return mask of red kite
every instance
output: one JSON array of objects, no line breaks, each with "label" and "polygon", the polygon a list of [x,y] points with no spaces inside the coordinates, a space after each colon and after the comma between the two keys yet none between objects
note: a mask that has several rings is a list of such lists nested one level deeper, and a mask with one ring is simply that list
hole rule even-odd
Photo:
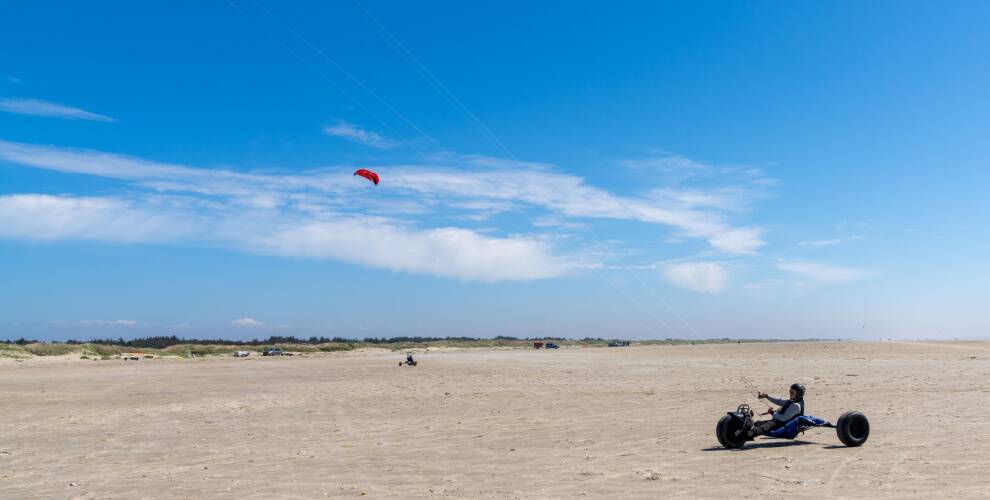
[{"label": "red kite", "polygon": [[361,176],[371,181],[377,186],[379,182],[379,178],[378,174],[370,170],[364,169],[357,169],[353,175],[357,176]]}]

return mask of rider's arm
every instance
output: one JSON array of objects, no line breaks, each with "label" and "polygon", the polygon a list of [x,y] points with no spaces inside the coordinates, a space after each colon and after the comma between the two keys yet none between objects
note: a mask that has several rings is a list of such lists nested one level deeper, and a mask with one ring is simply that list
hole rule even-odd
[{"label": "rider's arm", "polygon": [[788,400],[779,398],[769,395],[767,395],[766,398],[769,401],[779,406],[782,406],[787,403]]},{"label": "rider's arm", "polygon": [[801,412],[801,408],[800,403],[793,403],[784,411],[775,413],[773,416],[774,419],[779,422],[785,423],[798,416]]}]

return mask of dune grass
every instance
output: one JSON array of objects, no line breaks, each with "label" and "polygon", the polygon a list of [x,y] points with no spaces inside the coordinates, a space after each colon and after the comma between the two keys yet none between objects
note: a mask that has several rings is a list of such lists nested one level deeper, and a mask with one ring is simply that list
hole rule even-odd
[{"label": "dune grass", "polygon": [[98,344],[81,344],[81,351],[86,354],[104,359],[110,359],[110,357],[121,354],[122,350],[117,346]]},{"label": "dune grass", "polygon": [[229,355],[239,350],[257,350],[253,346],[219,345],[180,344],[179,344],[167,347],[161,351],[169,355],[178,356],[206,356]]},{"label": "dune grass", "polygon": [[0,343],[0,358],[7,358],[20,359],[32,356],[22,345],[10,344]]},{"label": "dune grass", "polygon": [[36,356],[56,356],[69,354],[79,350],[78,346],[58,343],[32,343],[24,346],[24,349],[28,352]]},{"label": "dune grass", "polygon": [[317,346],[317,349],[322,352],[335,352],[350,351],[355,349],[355,346],[353,344],[341,343],[325,343]]}]

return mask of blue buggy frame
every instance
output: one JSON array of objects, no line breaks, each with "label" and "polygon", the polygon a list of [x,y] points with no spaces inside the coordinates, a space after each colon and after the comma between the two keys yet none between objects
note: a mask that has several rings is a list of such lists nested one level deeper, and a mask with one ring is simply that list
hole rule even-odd
[{"label": "blue buggy frame", "polygon": [[774,429],[764,434],[769,437],[788,439],[794,439],[806,430],[815,427],[835,428],[835,426],[827,421],[813,416],[801,415]]}]

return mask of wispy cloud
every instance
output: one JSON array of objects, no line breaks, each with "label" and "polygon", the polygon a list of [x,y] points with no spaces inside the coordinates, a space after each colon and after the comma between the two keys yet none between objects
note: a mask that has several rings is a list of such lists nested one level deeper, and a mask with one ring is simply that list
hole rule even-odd
[{"label": "wispy cloud", "polygon": [[[563,252],[558,243],[564,231],[572,235],[591,219],[626,220],[671,227],[676,238],[701,238],[720,251],[740,254],[751,253],[763,245],[760,228],[732,226],[724,204],[695,190],[677,196],[621,196],[587,183],[583,178],[559,172],[553,165],[519,162],[487,157],[451,155],[438,159],[439,165],[377,166],[383,184],[373,188],[352,178],[350,166],[291,174],[253,173],[188,167],[91,150],[34,145],[0,140],[0,161],[69,173],[101,176],[133,183],[137,189],[114,196],[93,197],[28,194],[0,196],[0,236],[36,240],[81,239],[135,243],[189,243],[222,244],[242,251],[293,257],[329,258],[374,267],[462,279],[487,281],[539,279],[563,275],[574,269],[600,266],[585,250],[592,244],[570,241],[571,249]],[[467,222],[485,220],[504,212],[518,212],[543,233],[494,235],[500,231],[436,226],[438,220]],[[382,194],[369,197],[368,189]]]},{"label": "wispy cloud", "polygon": [[323,129],[325,133],[331,136],[342,138],[356,143],[380,149],[392,149],[400,144],[396,141],[385,137],[375,132],[366,130],[356,125],[345,122],[340,122],[335,125],[329,126],[325,126]]},{"label": "wispy cloud", "polygon": [[801,241],[797,244],[800,246],[807,247],[819,247],[830,246],[838,244],[842,242],[843,240],[839,238],[832,238],[834,239],[812,240]]},{"label": "wispy cloud", "polygon": [[72,120],[82,120],[106,122],[114,122],[116,119],[103,115],[60,104],[42,100],[22,98],[6,98],[0,100],[0,111],[11,113],[47,117],[51,117]]},{"label": "wispy cloud", "polygon": [[835,284],[846,283],[860,280],[869,276],[871,273],[866,270],[856,268],[835,266],[821,263],[799,260],[785,261],[777,263],[777,268],[805,279],[820,283],[829,284]]},{"label": "wispy cloud", "polygon": [[662,271],[665,278],[676,286],[703,293],[718,293],[726,287],[728,280],[728,272],[722,264],[715,262],[679,262],[663,265]]},{"label": "wispy cloud", "polygon": [[761,237],[762,229],[751,227],[734,227],[725,221],[725,215],[717,211],[673,205],[653,199],[616,196],[600,188],[589,185],[580,177],[551,171],[518,169],[508,170],[467,171],[452,169],[399,168],[390,172],[390,183],[398,189],[411,191],[423,196],[440,196],[450,199],[462,198],[500,200],[541,207],[567,217],[630,220],[673,226],[685,236],[704,239],[717,249],[733,253],[752,253],[764,244]]},{"label": "wispy cloud", "polygon": [[265,323],[252,318],[247,317],[243,317],[231,321],[232,326],[253,328],[265,326]]},{"label": "wispy cloud", "polygon": [[243,317],[231,321],[231,325],[240,328],[274,329],[287,330],[293,328],[289,325],[285,324],[270,324],[248,317]]},{"label": "wispy cloud", "polygon": [[134,320],[120,319],[115,320],[81,320],[79,323],[84,326],[120,326],[131,327],[135,326],[139,323]]}]

